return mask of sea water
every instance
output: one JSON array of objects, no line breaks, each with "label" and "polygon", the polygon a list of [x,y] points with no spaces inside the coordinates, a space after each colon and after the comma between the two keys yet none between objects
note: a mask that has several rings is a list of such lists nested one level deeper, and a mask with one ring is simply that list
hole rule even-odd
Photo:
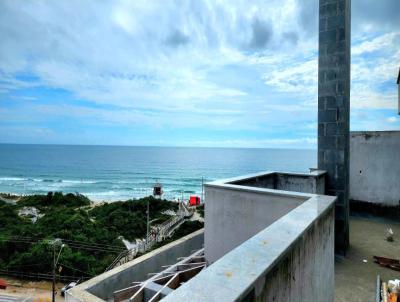
[{"label": "sea water", "polygon": [[96,146],[48,145],[32,145],[0,144],[0,192],[19,194],[45,194],[50,191],[75,192],[83,194],[96,201],[112,201],[143,197],[151,194],[154,183],[159,182],[163,185],[164,197],[168,199],[186,198],[190,195],[195,194],[200,195],[202,191],[202,183],[218,179],[231,177],[268,170],[274,170],[296,172],[307,172],[308,168],[316,167],[317,150],[273,149],[214,148],[170,147]]}]

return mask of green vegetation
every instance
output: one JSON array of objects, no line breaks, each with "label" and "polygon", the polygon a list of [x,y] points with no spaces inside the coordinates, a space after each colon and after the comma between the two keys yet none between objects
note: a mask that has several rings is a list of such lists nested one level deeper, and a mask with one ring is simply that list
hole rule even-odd
[{"label": "green vegetation", "polygon": [[144,238],[146,231],[146,218],[147,202],[149,202],[151,224],[161,223],[170,217],[161,213],[167,210],[177,210],[178,204],[148,197],[140,199],[109,203],[93,206],[87,197],[77,194],[66,194],[50,192],[46,195],[35,195],[23,197],[14,205],[0,200],[0,273],[5,270],[29,273],[50,273],[52,268],[53,250],[52,239],[61,238],[66,245],[61,253],[59,264],[63,268],[61,274],[65,276],[88,277],[101,273],[125,247],[119,236],[132,241],[136,238]]},{"label": "green vegetation", "polygon": [[196,210],[203,219],[204,217],[205,204],[204,203],[200,205],[198,206],[197,206]]}]

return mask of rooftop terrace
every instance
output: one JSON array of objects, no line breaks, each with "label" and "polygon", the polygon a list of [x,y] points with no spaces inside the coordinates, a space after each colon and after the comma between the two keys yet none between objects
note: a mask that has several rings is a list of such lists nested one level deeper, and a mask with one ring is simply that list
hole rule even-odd
[{"label": "rooftop terrace", "polygon": [[[207,267],[191,279],[168,290],[160,288],[160,295],[166,296],[165,301],[187,301],[191,299],[198,301],[233,301],[254,297],[261,298],[284,295],[295,296],[312,300],[323,292],[328,301],[333,299],[334,259],[334,203],[337,197],[290,191],[303,189],[311,192],[319,190],[324,178],[324,171],[314,171],[306,174],[266,172],[214,182],[205,185],[207,205],[205,211],[204,256]],[[130,301],[153,301],[151,297],[145,295],[148,284],[152,279],[147,279],[146,274],[157,272],[180,256],[186,256],[194,249],[200,249],[203,241],[202,233],[198,232],[146,255],[84,283],[73,289],[66,296],[66,301],[93,301],[110,300],[121,301],[121,289],[131,287],[141,281],[146,281],[127,295],[124,291],[124,298]],[[316,284],[313,290],[303,285],[311,280]],[[137,291],[144,292],[139,298]],[[322,274],[325,278],[319,279]]]}]

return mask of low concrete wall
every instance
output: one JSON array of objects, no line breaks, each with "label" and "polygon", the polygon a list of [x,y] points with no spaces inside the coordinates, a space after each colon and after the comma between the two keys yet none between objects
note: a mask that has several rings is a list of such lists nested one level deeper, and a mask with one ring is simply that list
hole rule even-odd
[{"label": "low concrete wall", "polygon": [[[208,263],[212,263],[243,242],[280,218],[309,198],[309,196],[301,193],[324,193],[325,172],[316,170],[309,173],[263,172],[212,182],[205,185],[205,198],[207,202],[205,209],[205,257]],[[287,191],[296,191],[295,193]]]},{"label": "low concrete wall", "polygon": [[387,206],[398,206],[400,202],[400,131],[368,131],[364,132],[351,132],[350,137],[350,199],[354,200],[374,203]]},{"label": "low concrete wall", "polygon": [[132,282],[137,281],[142,281],[148,278],[148,274],[161,271],[163,265],[170,265],[176,263],[177,257],[185,257],[190,255],[195,250],[202,249],[204,241],[204,230],[202,229],[155,250],[124,264],[87,281],[68,291],[65,298],[66,302],[89,301],[102,301],[112,299],[114,291],[131,286]]},{"label": "low concrete wall", "polygon": [[318,171],[314,171],[309,174],[300,174],[278,173],[276,175],[276,182],[275,189],[296,192],[310,193],[317,194],[325,194],[325,172]]},{"label": "low concrete wall", "polygon": [[212,263],[230,251],[292,210],[307,199],[302,196],[273,194],[265,189],[255,188],[248,190],[242,188],[250,188],[236,185],[218,186],[214,186],[211,184],[205,184],[205,197],[207,201],[207,205],[205,209],[205,257],[208,264]]},{"label": "low concrete wall", "polygon": [[325,194],[325,171],[315,170],[308,173],[301,173],[275,172],[264,172],[241,177],[238,181],[236,178],[232,181],[228,181],[228,183],[246,186],[266,188],[287,191],[308,193],[317,194]]},{"label": "low concrete wall", "polygon": [[[336,197],[314,195],[271,225],[237,247],[201,272],[195,277],[167,296],[163,301],[169,302],[194,301],[198,302],[207,301],[300,301],[333,302],[334,298],[334,204]],[[249,220],[246,224],[251,224],[254,220]]]}]

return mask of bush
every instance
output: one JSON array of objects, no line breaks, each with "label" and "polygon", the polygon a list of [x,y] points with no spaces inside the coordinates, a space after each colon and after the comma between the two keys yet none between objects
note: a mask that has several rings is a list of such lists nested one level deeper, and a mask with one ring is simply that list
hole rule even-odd
[{"label": "bush", "polygon": [[35,207],[39,209],[42,209],[46,207],[62,206],[63,207],[72,207],[72,208],[90,205],[90,200],[85,196],[77,193],[75,194],[69,193],[65,195],[61,192],[48,192],[48,195],[34,195],[26,196],[22,197],[18,203],[18,205],[23,206],[28,206]]},{"label": "bush", "polygon": [[[119,237],[120,236],[132,241],[136,238],[144,238],[146,233],[147,204],[149,201],[150,213],[150,220],[158,223],[170,218],[161,213],[166,210],[177,210],[178,206],[176,203],[156,199],[152,197],[122,202],[107,203],[92,207],[89,198],[79,194],[64,194],[60,192],[50,192],[46,195],[35,195],[22,197],[20,201],[15,205],[0,202],[0,268],[33,273],[46,273],[51,271],[51,266],[53,247],[49,243],[49,239],[60,238],[67,244],[60,257],[60,265],[64,266],[61,274],[71,276],[92,276],[103,272],[106,268],[125,247]],[[25,206],[37,208],[43,216],[39,216],[35,224],[28,218],[19,216],[18,211]],[[21,242],[20,237],[29,237],[31,242]],[[115,252],[98,245],[101,244],[116,249]],[[83,249],[84,245],[94,247],[94,250]],[[68,243],[72,241],[76,243]]]}]

